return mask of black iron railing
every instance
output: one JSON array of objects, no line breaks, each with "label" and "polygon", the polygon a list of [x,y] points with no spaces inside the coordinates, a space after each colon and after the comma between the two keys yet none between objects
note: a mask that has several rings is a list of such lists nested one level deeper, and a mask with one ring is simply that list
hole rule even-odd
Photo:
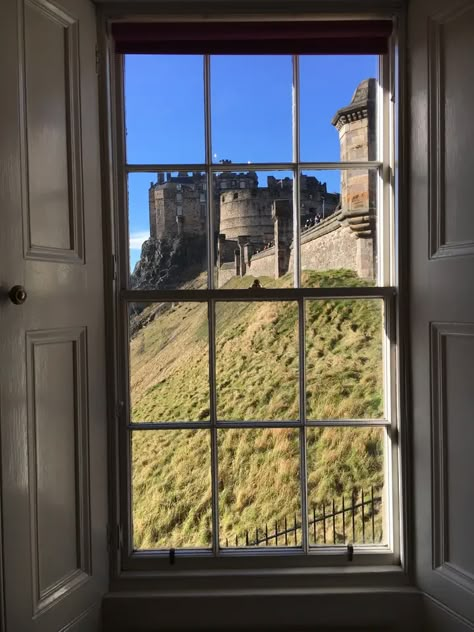
[{"label": "black iron railing", "polygon": [[[356,495],[355,491],[350,497],[342,496],[327,503],[312,507],[308,524],[308,532],[311,545],[330,544],[365,543],[378,543],[381,539],[381,528],[379,522],[382,497],[372,487],[369,492],[362,490]],[[247,530],[241,535],[225,539],[225,546],[296,546],[300,544],[299,533],[302,529],[296,514],[290,518],[286,517],[252,530]]]}]

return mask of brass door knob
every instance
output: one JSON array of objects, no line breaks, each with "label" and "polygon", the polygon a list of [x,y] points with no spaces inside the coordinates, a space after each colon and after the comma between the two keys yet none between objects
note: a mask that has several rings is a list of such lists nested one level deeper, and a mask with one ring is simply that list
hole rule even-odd
[{"label": "brass door knob", "polygon": [[16,305],[21,305],[25,302],[27,297],[27,293],[24,287],[20,285],[15,285],[10,289],[9,293],[9,297],[12,303]]}]

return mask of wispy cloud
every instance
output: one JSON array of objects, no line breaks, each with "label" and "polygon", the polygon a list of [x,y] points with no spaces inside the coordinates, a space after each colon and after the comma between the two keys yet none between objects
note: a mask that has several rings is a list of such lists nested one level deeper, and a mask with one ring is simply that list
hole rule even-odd
[{"label": "wispy cloud", "polygon": [[150,237],[149,233],[145,231],[138,231],[130,233],[130,239],[129,244],[130,250],[140,250],[144,241]]}]

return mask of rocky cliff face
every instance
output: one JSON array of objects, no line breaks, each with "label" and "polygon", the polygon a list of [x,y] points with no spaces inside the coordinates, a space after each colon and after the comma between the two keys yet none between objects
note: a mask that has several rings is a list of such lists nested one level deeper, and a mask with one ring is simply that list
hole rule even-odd
[{"label": "rocky cliff face", "polygon": [[143,243],[141,255],[130,278],[130,286],[135,289],[175,289],[198,275],[206,267],[206,242],[205,237],[195,236],[182,236],[171,239],[149,239]]},{"label": "rocky cliff face", "polygon": [[[171,239],[155,239],[151,238],[143,243],[140,257],[130,278],[130,284],[133,289],[175,289],[186,285],[206,269],[206,242],[205,237],[195,237],[184,236]],[[132,338],[144,327],[158,316],[170,309],[172,303],[167,302],[163,303],[154,303],[144,310],[145,304],[135,304],[130,306],[130,334]]]}]

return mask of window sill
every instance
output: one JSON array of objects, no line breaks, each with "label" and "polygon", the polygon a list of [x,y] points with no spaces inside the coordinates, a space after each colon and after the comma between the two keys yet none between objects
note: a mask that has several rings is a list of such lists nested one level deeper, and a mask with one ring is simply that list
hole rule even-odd
[{"label": "window sill", "polygon": [[111,593],[138,593],[152,591],[156,594],[170,595],[175,594],[187,595],[204,594],[242,594],[248,591],[263,591],[271,593],[291,590],[304,591],[338,589],[352,590],[361,589],[392,589],[410,586],[410,578],[404,569],[397,565],[349,565],[342,566],[300,567],[275,568],[267,567],[254,568],[202,569],[180,569],[179,565],[162,571],[124,570],[111,581]]},{"label": "window sill", "polygon": [[126,573],[112,584],[112,590],[103,601],[104,632],[142,632],[160,629],[169,630],[292,630],[362,630],[401,630],[408,632],[420,630],[421,594],[409,582],[407,575],[400,567],[389,567],[297,569],[286,569],[276,573],[255,572],[214,577],[211,582],[208,573],[174,577],[178,581],[161,584],[147,573]]}]

